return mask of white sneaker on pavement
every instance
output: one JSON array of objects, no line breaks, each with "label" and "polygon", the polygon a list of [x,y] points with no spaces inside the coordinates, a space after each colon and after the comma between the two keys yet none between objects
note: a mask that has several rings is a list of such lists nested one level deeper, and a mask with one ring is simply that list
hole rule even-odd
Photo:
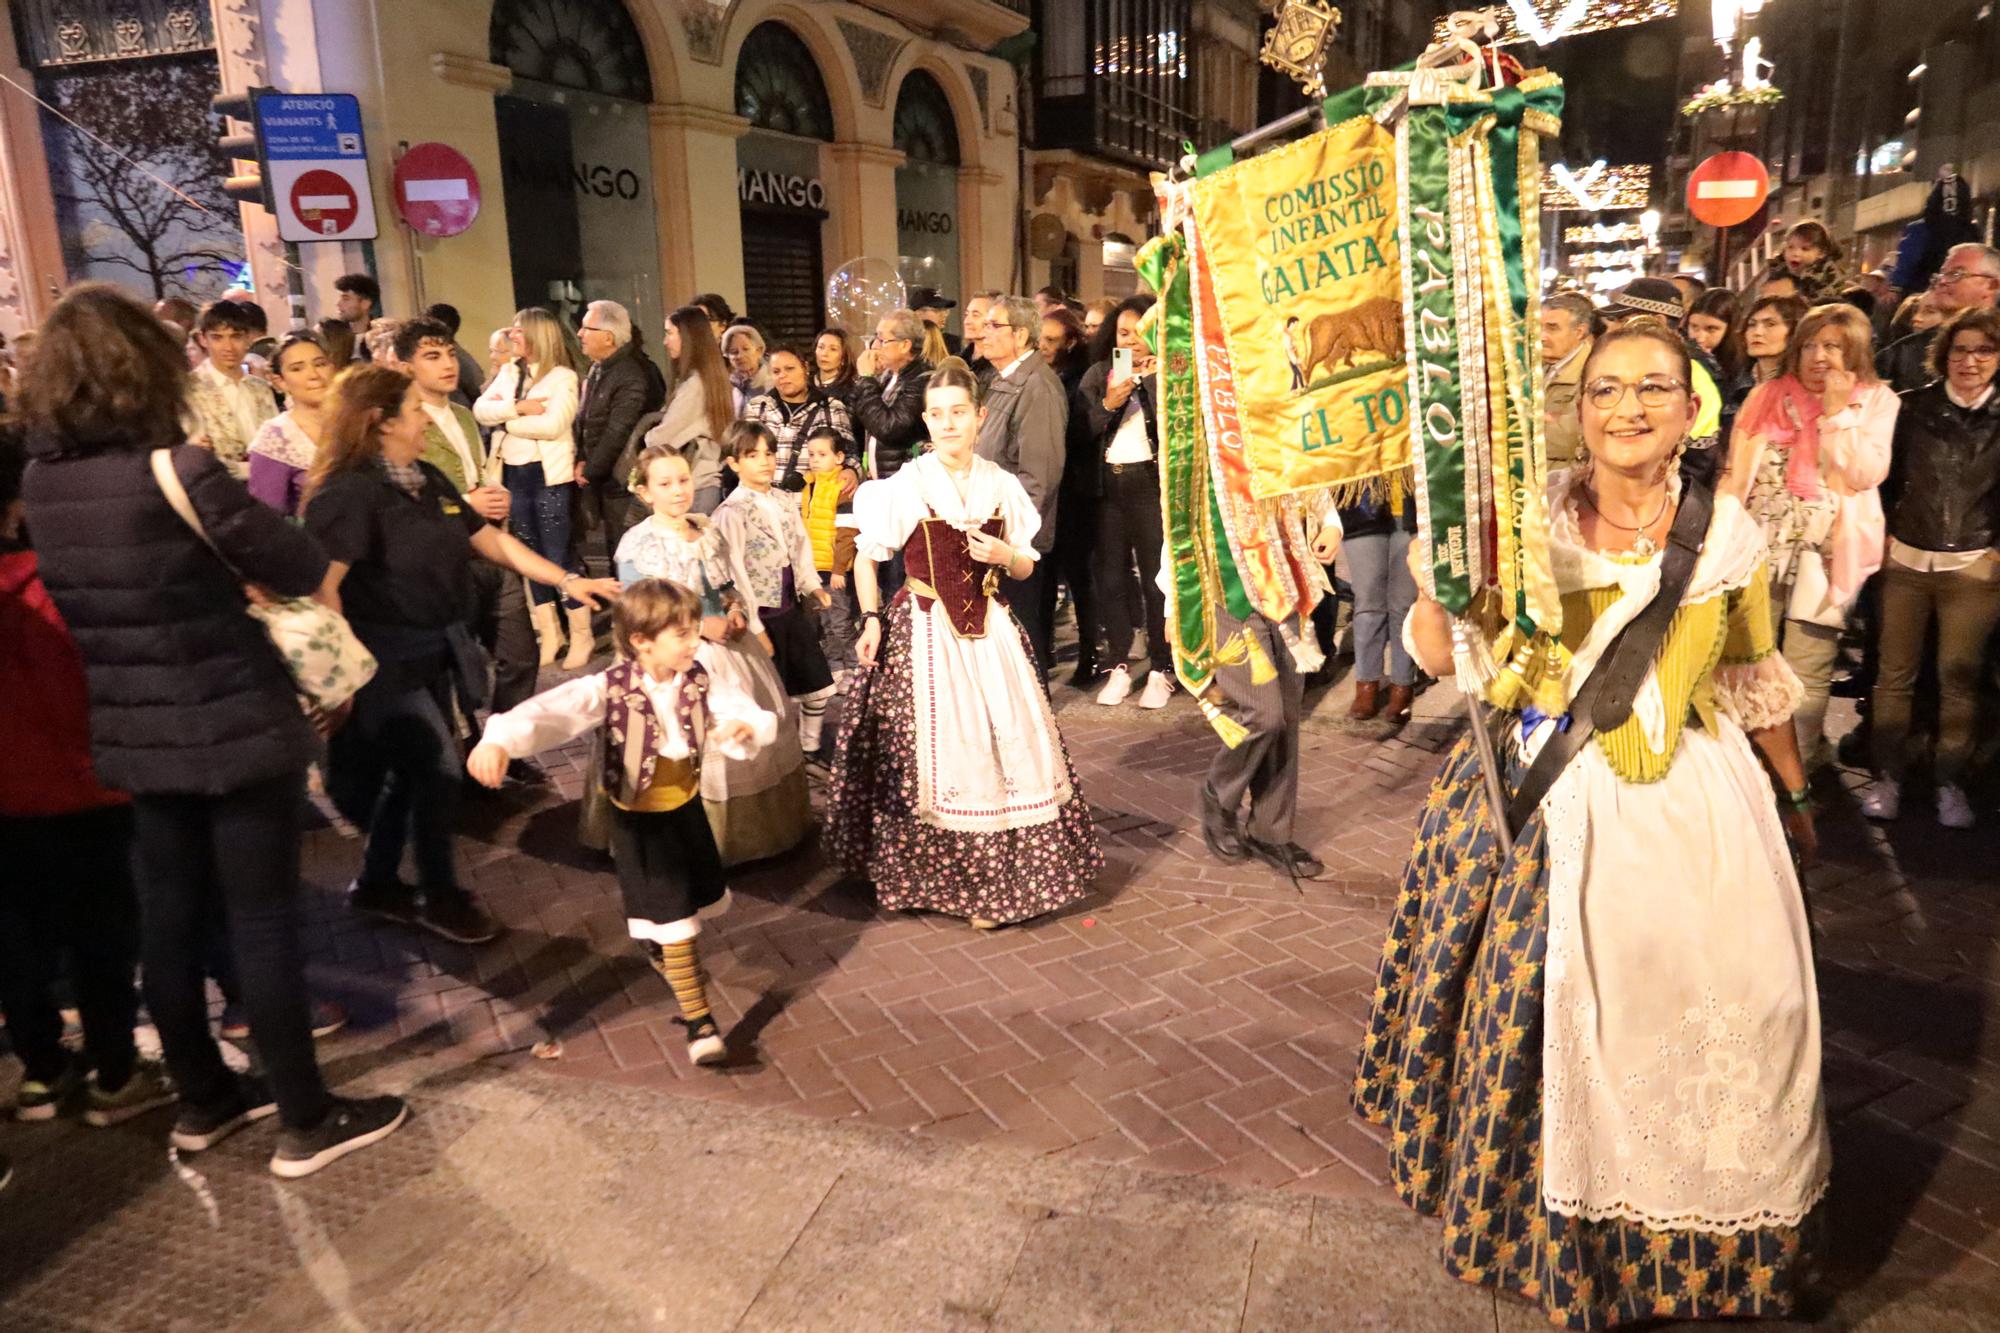
[{"label": "white sneaker on pavement", "polygon": [[1115,706],[1124,702],[1131,693],[1131,684],[1129,668],[1123,664],[1111,669],[1105,684],[1096,696],[1096,701],[1099,705]]},{"label": "white sneaker on pavement", "polygon": [[1861,811],[1866,819],[1885,822],[1897,820],[1900,813],[1900,784],[1897,780],[1884,778],[1875,782],[1861,803]]},{"label": "white sneaker on pavement", "polygon": [[1969,800],[1964,790],[1955,784],[1941,784],[1936,791],[1937,820],[1940,826],[1953,829],[1968,829],[1974,826],[1976,819]]},{"label": "white sneaker on pavement", "polygon": [[1156,668],[1150,672],[1139,703],[1139,708],[1155,710],[1165,707],[1174,692],[1174,684],[1171,674]]}]

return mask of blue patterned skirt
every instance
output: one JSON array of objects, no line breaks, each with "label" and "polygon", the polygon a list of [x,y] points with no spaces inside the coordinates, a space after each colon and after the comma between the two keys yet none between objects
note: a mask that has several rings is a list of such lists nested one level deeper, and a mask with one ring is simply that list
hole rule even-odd
[{"label": "blue patterned skirt", "polygon": [[1769,1227],[1729,1233],[1653,1229],[1617,1219],[1594,1221],[1549,1212],[1541,1190],[1543,967],[1547,930],[1548,865],[1541,817],[1533,816],[1504,865],[1492,833],[1477,754],[1469,735],[1456,746],[1430,792],[1386,941],[1352,1097],[1359,1113],[1391,1131],[1390,1174],[1399,1196],[1421,1213],[1443,1219],[1443,1263],[1460,1280],[1503,1288],[1540,1306],[1552,1324],[1579,1330],[1603,1329],[1638,1320],[1785,1316],[1795,1309],[1823,1206],[1797,1227]]}]

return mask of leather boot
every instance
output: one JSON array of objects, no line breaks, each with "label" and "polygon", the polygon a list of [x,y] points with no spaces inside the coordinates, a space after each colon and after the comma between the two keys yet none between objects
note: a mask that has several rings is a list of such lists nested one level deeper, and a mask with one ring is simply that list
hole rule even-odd
[{"label": "leather boot", "polygon": [[1356,685],[1355,696],[1348,715],[1353,719],[1364,721],[1373,720],[1381,710],[1381,683],[1377,681],[1358,681]]},{"label": "leather boot", "polygon": [[579,605],[567,610],[567,626],[569,641],[568,652],[562,663],[565,670],[577,670],[588,664],[595,647],[591,619],[591,609],[586,605]]},{"label": "leather boot", "polygon": [[1397,725],[1405,724],[1411,719],[1414,690],[1412,686],[1404,685],[1391,685],[1388,694],[1386,711],[1388,720]]},{"label": "leather boot", "polygon": [[532,605],[531,618],[539,648],[539,666],[546,667],[551,665],[561,652],[562,638],[557,604],[551,602],[545,604],[539,603]]}]

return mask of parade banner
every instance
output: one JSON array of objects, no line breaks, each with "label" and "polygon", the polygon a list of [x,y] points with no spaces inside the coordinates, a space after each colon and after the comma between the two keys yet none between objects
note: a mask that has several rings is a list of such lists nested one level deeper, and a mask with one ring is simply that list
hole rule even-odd
[{"label": "parade banner", "polygon": [[1357,115],[1294,144],[1200,175],[1189,188],[1188,199],[1216,309],[1212,338],[1232,369],[1234,410],[1241,423],[1248,495],[1258,501],[1336,486],[1357,494],[1366,482],[1408,467],[1409,434],[1405,420],[1403,360],[1405,343],[1393,135],[1369,115]]}]

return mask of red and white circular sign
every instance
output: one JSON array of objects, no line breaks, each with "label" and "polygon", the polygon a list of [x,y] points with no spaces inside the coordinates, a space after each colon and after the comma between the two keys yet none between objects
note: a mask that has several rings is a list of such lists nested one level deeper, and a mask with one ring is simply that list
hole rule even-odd
[{"label": "red and white circular sign", "polygon": [[302,173],[293,184],[290,193],[291,209],[309,228],[330,236],[338,235],[353,225],[358,213],[358,200],[353,187],[345,177],[330,170],[314,169]]},{"label": "red and white circular sign", "polygon": [[481,200],[479,181],[473,165],[460,152],[442,143],[428,142],[412,145],[399,159],[394,170],[394,185],[398,214],[419,234],[435,237],[457,236],[467,230],[478,216]]},{"label": "red and white circular sign", "polygon": [[1770,189],[1769,175],[1764,163],[1751,153],[1732,151],[1713,155],[1697,166],[1690,176],[1687,187],[1687,201],[1690,212],[1701,222],[1718,227],[1731,227],[1750,219],[1764,204]]}]

